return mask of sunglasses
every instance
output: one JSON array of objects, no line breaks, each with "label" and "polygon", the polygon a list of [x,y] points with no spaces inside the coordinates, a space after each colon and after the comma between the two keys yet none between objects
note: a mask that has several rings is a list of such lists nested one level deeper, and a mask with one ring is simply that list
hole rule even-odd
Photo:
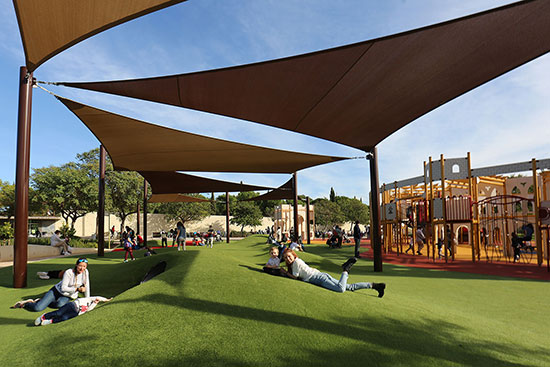
[{"label": "sunglasses", "polygon": [[86,259],[80,259],[76,262],[79,263],[83,262],[88,263],[88,260]]}]

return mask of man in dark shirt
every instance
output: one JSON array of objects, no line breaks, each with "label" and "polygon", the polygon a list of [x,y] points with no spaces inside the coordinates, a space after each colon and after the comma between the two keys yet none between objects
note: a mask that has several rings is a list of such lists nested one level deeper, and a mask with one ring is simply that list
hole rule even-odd
[{"label": "man in dark shirt", "polygon": [[359,257],[359,251],[361,238],[362,236],[361,231],[359,226],[359,222],[358,219],[355,223],[353,230],[353,234],[355,245],[355,256],[358,257]]}]

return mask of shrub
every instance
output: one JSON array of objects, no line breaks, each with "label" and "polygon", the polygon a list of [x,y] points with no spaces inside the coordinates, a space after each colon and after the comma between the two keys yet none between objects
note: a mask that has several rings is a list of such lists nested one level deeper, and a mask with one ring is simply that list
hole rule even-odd
[{"label": "shrub", "polygon": [[10,223],[6,222],[1,226],[0,227],[0,241],[4,241],[5,240],[6,245],[9,244],[9,239],[14,237],[14,231]]}]

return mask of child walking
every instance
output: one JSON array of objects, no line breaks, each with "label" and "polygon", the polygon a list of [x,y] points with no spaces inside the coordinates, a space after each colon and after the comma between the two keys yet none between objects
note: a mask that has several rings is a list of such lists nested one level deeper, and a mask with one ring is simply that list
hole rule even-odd
[{"label": "child walking", "polygon": [[124,263],[127,263],[128,261],[128,253],[133,261],[134,260],[135,260],[133,253],[133,242],[129,236],[124,240],[124,244],[125,254]]}]

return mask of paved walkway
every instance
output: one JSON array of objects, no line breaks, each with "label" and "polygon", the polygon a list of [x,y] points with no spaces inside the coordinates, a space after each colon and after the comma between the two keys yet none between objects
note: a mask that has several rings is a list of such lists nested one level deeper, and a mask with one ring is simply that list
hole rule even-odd
[{"label": "paved walkway", "polygon": [[[70,256],[97,254],[97,249],[95,248],[73,248],[73,255]],[[59,256],[42,257],[30,259],[29,258],[28,263],[30,263],[50,259],[64,257],[66,257],[62,255],[57,255]],[[5,262],[0,262],[0,268],[6,267],[13,266],[13,261],[3,261]],[[106,249],[105,248],[105,252],[109,252],[112,250]]]}]

